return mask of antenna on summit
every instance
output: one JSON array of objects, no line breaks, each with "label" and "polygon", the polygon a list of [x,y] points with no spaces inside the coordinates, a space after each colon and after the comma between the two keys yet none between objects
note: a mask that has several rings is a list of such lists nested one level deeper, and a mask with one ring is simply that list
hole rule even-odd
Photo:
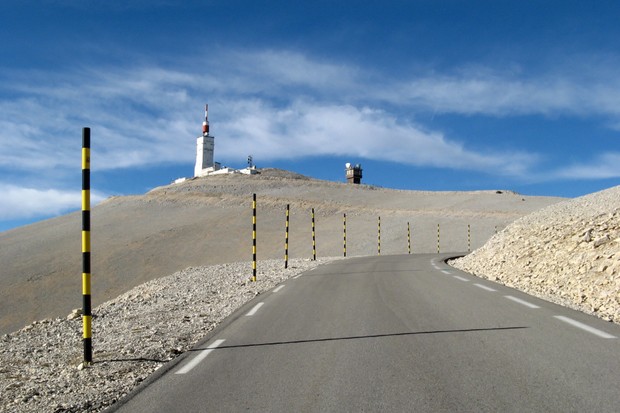
[{"label": "antenna on summit", "polygon": [[208,104],[205,104],[205,119],[204,119],[202,128],[203,130],[203,136],[208,136],[209,134],[209,130],[208,111]]}]

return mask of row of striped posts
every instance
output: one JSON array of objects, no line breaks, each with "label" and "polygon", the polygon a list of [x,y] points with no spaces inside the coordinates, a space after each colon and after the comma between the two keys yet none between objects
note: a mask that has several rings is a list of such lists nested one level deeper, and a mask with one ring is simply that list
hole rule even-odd
[{"label": "row of striped posts", "polygon": [[[257,266],[256,249],[256,194],[253,194],[253,201],[252,205],[253,211],[252,218],[253,258],[252,268],[253,272],[251,280],[256,282],[256,270]],[[288,268],[289,252],[290,211],[290,204],[286,205],[285,219],[284,268]],[[316,260],[315,213],[313,207],[311,210],[312,236],[312,248],[313,260]],[[343,215],[343,257],[347,257],[347,217],[345,212]],[[379,216],[377,220],[377,255],[381,255],[381,217]],[[407,222],[407,248],[408,254],[411,254],[411,229],[410,222]],[[467,236],[468,252],[471,252],[471,225],[467,224]],[[437,224],[437,253],[441,253],[440,230],[440,224]],[[497,227],[495,227],[495,233],[497,233]]]}]

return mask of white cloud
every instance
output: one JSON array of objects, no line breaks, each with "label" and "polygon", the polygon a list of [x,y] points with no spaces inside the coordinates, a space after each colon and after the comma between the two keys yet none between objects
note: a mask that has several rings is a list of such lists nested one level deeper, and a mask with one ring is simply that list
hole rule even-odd
[{"label": "white cloud", "polygon": [[554,178],[569,179],[573,179],[590,180],[599,179],[620,178],[620,152],[610,152],[601,155],[587,163],[574,164],[556,171],[552,174]]},{"label": "white cloud", "polygon": [[119,69],[115,72],[107,70],[89,70],[85,72],[58,77],[57,81],[49,83],[49,75],[40,73],[27,73],[28,81],[7,87],[23,97],[0,100],[0,144],[3,150],[0,154],[0,168],[24,171],[61,168],[70,169],[80,164],[81,130],[85,125],[92,129],[93,170],[114,169],[190,159],[193,145],[188,139],[185,147],[179,144],[185,137],[194,135],[189,129],[197,122],[196,133],[199,129],[199,121],[192,119],[191,107],[195,109],[196,118],[200,116],[201,110],[195,100],[191,103],[183,83],[196,82],[190,75],[149,68],[139,69]]},{"label": "white cloud", "polygon": [[[310,59],[306,56],[296,52],[268,50],[255,52],[231,53],[224,60],[226,67],[221,70],[230,75],[230,68],[235,68],[232,73],[237,72],[239,77],[245,80],[243,89],[237,89],[241,93],[245,93],[249,90],[261,90],[268,93],[280,90],[285,87],[299,87],[311,89],[314,94],[334,93],[334,91],[351,90],[359,86],[363,76],[357,68],[348,65],[328,63]],[[254,84],[249,86],[248,81]]]},{"label": "white cloud", "polygon": [[560,68],[537,76],[526,77],[522,75],[494,70],[468,70],[451,75],[441,74],[424,75],[397,82],[387,89],[376,91],[376,98],[397,104],[411,105],[419,109],[441,113],[471,115],[478,114],[493,116],[540,115],[576,115],[580,116],[599,115],[608,116],[615,119],[620,116],[620,97],[616,92],[620,87],[620,77],[617,73],[591,69],[582,73],[567,73]]},{"label": "white cloud", "polygon": [[238,155],[239,148],[243,148],[257,159],[299,158],[311,155],[354,155],[365,158],[389,161],[413,165],[474,170],[511,175],[521,175],[538,160],[535,155],[523,153],[479,153],[466,149],[462,143],[449,140],[440,132],[430,131],[411,123],[399,123],[395,117],[385,112],[367,107],[357,107],[349,105],[328,105],[299,101],[283,109],[275,108],[260,101],[254,100],[246,102],[237,102],[230,104],[231,115],[229,121],[219,125],[225,138],[218,139],[217,152],[227,157]]},{"label": "white cloud", "polygon": [[[0,183],[0,193],[4,194],[0,200],[0,220],[20,219],[32,217],[59,215],[70,210],[79,210],[81,207],[81,191],[69,191],[57,189],[43,189],[27,187],[22,187],[4,183]],[[94,191],[91,195],[91,205],[95,205],[106,197]]]}]

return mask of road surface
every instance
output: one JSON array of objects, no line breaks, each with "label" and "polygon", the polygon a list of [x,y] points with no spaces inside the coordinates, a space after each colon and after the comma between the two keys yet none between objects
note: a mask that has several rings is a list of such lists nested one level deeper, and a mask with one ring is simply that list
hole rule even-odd
[{"label": "road surface", "polygon": [[620,327],[550,303],[457,270],[443,263],[442,254],[351,258],[319,267],[262,294],[235,314],[236,319],[217,331],[196,349],[187,353],[166,373],[158,376],[118,406],[119,412],[323,412],[327,411],[506,412],[575,412],[579,411],[620,412]]}]

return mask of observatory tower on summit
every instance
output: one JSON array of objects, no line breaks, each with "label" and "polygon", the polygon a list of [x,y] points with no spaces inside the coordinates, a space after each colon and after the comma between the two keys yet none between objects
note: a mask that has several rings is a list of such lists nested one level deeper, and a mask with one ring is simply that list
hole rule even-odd
[{"label": "observatory tower on summit", "polygon": [[196,177],[207,175],[220,169],[220,164],[214,161],[214,136],[210,135],[209,131],[208,110],[208,103],[205,106],[205,118],[203,122],[202,135],[197,138],[197,146],[196,161],[194,175]]},{"label": "observatory tower on summit", "polygon": [[[259,173],[255,165],[249,164],[247,168],[238,170],[233,168],[226,167],[222,167],[220,163],[214,161],[214,145],[215,141],[214,136],[210,135],[208,115],[208,103],[205,107],[205,116],[202,128],[202,135],[196,139],[197,144],[196,148],[196,160],[194,172],[194,177],[204,177],[209,175],[230,174],[238,173],[252,175]],[[183,182],[185,178],[179,178],[175,183]]]}]

